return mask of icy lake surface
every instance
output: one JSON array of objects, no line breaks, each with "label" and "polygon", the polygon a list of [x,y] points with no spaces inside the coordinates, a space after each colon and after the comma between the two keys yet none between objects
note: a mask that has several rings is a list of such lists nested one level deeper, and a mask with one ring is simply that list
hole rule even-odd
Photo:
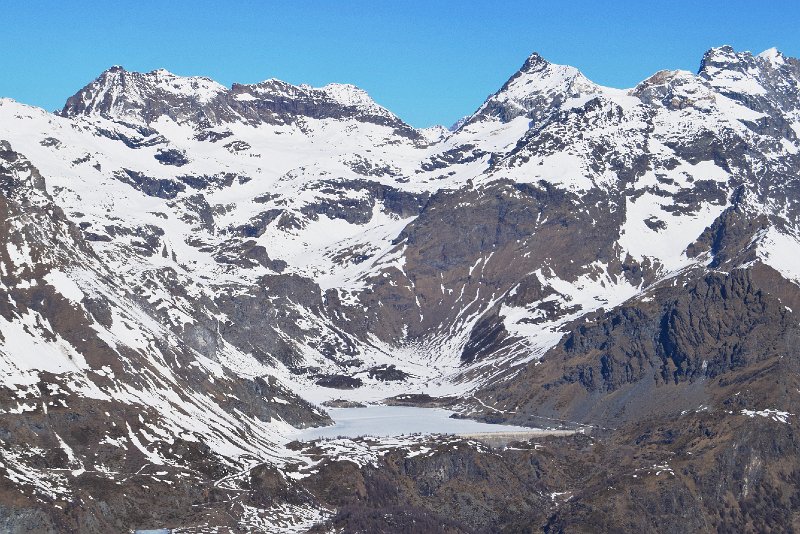
[{"label": "icy lake surface", "polygon": [[481,423],[476,421],[450,418],[451,412],[443,409],[389,406],[370,406],[363,408],[333,408],[328,410],[335,424],[330,426],[301,430],[295,438],[303,441],[321,438],[331,438],[339,436],[352,437],[366,436],[387,437],[418,433],[463,434],[467,433],[535,431],[535,429],[517,426]]}]

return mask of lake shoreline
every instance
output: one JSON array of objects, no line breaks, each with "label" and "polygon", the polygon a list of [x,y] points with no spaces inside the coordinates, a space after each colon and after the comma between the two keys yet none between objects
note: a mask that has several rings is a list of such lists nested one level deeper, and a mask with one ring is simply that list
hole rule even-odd
[{"label": "lake shoreline", "polygon": [[527,427],[512,425],[490,423],[452,416],[458,414],[442,408],[426,408],[407,406],[368,405],[361,407],[345,407],[329,409],[329,414],[335,424],[331,425],[300,430],[290,438],[300,441],[311,441],[328,438],[393,437],[424,434],[453,435],[464,437],[476,436],[477,441],[489,440],[489,436],[497,434],[512,436],[527,436],[522,439],[538,436],[553,435],[568,435],[576,432],[571,430]]}]

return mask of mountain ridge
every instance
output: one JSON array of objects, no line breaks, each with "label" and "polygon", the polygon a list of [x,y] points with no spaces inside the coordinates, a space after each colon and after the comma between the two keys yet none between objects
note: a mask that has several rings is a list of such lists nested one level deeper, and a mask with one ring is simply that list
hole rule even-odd
[{"label": "mountain ridge", "polygon": [[[344,90],[338,92],[350,95],[352,100],[370,107],[377,107],[389,111],[384,107],[377,105],[365,91],[350,83],[329,83],[324,86],[316,88],[306,84],[294,85],[275,78],[270,78],[251,84],[233,83],[229,88],[205,76],[180,76],[161,68],[146,72],[129,71],[120,65],[114,65],[108,69],[70,98],[59,113],[64,116],[76,116],[80,114],[91,114],[94,108],[80,109],[78,95],[90,95],[89,88],[96,87],[100,88],[111,83],[107,80],[113,73],[115,82],[118,78],[133,77],[161,77],[163,81],[167,80],[180,83],[185,91],[193,88],[198,91],[196,98],[209,98],[211,93],[226,91],[238,94],[237,88],[241,88],[242,94],[249,95],[252,89],[265,86],[283,86],[292,90],[323,91],[327,88]],[[787,63],[796,63],[797,59],[785,56],[776,48],[770,48],[759,54],[748,52],[736,52],[729,44],[710,48],[703,55],[698,68],[694,75],[701,75],[706,70],[730,70],[743,62],[761,60],[772,65],[783,65]],[[488,98],[473,115],[480,112],[493,97],[508,92],[513,82],[528,75],[540,74],[552,68],[562,71],[567,78],[577,78],[579,89],[615,89],[619,91],[630,91],[634,88],[616,88],[600,86],[590,81],[575,67],[551,63],[534,51],[522,65],[503,85],[498,92]],[[208,85],[200,87],[201,82]],[[102,79],[104,83],[98,84]]]}]

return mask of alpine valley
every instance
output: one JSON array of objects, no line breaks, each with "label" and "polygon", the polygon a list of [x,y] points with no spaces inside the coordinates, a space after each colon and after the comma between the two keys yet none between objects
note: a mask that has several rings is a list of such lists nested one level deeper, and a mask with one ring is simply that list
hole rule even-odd
[{"label": "alpine valley", "polygon": [[[0,98],[0,530],[4,532],[131,532],[137,529],[170,529],[174,532],[447,532],[790,532],[800,530],[800,324],[800,213],[800,62],[772,49],[757,55],[723,46],[706,52],[697,73],[662,70],[627,91],[596,85],[573,67],[554,65],[534,53],[479,109],[450,128],[414,129],[353,85],[295,86],[275,79],[227,88],[207,78],[109,68],[54,113]],[[332,424],[327,407],[363,404],[445,407],[464,419],[575,431],[492,447],[467,437],[433,434],[298,441],[299,429]]]}]

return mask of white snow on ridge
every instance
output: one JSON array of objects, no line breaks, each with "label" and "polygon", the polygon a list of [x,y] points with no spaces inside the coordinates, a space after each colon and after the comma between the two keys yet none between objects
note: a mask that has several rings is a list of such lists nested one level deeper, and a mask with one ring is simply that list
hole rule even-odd
[{"label": "white snow on ridge", "polygon": [[775,409],[753,410],[743,409],[740,413],[752,418],[758,416],[770,419],[777,422],[789,424],[788,418],[794,416],[794,414],[788,412]]},{"label": "white snow on ridge", "polygon": [[[512,363],[517,364],[538,359],[559,342],[564,335],[564,326],[584,315],[601,308],[611,309],[641,293],[642,288],[631,285],[624,278],[609,276],[608,266],[600,262],[596,262],[590,265],[591,270],[573,282],[563,280],[553,274],[547,275],[542,268],[534,273],[544,287],[552,288],[556,293],[526,307],[513,307],[503,304],[500,313],[506,330],[512,335],[526,340],[527,357],[521,359],[515,358]],[[557,302],[560,308],[568,311],[555,320],[548,320],[545,313],[538,307],[549,302]]]},{"label": "white snow on ridge", "polygon": [[757,247],[757,255],[764,263],[774,268],[788,279],[800,285],[800,263],[797,262],[800,257],[800,238],[786,233],[780,232],[773,227],[769,227],[759,240]]},{"label": "white snow on ridge", "polygon": [[351,84],[330,83],[318,89],[333,100],[347,106],[359,106],[368,108],[372,110],[379,110],[391,114],[387,109],[377,105],[367,92]]}]

